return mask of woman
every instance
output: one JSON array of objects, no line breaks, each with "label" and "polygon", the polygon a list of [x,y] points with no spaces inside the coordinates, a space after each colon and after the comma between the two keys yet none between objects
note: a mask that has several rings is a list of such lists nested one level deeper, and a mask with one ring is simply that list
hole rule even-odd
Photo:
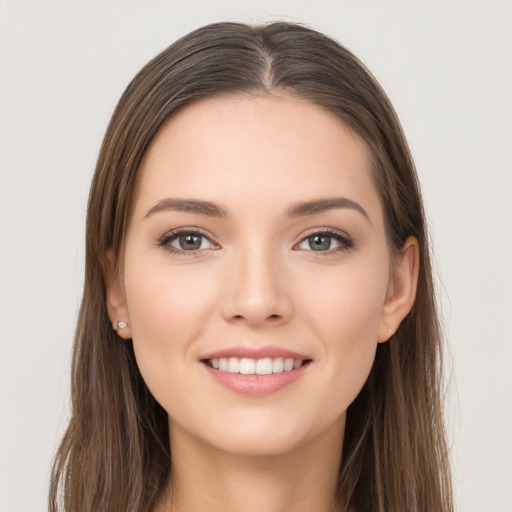
[{"label": "woman", "polygon": [[335,511],[452,511],[450,480],[440,398],[440,341],[423,210],[416,174],[402,130],[387,97],[367,70],[350,52],[322,34],[296,24],[276,23],[256,27],[221,22],[195,31],[173,44],[144,67],[125,90],[106,132],[91,189],[87,222],[86,280],[75,342],[72,381],[72,417],[54,464],[49,509],[76,511],[302,510]]}]

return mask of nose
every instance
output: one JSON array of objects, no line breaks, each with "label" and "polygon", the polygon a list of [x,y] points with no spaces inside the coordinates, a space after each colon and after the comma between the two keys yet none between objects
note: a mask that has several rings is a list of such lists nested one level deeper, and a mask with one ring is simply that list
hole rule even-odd
[{"label": "nose", "polygon": [[241,323],[253,327],[269,325],[278,325],[288,322],[292,315],[293,310],[289,285],[286,281],[284,273],[277,258],[269,250],[265,254],[261,251],[241,250],[230,263],[228,272],[226,273],[224,287],[225,293],[221,303],[223,318],[232,323]]}]

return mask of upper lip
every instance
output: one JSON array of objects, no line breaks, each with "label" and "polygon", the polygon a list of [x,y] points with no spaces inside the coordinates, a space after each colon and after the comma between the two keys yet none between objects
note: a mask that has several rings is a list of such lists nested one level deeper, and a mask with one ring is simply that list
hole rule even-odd
[{"label": "upper lip", "polygon": [[249,347],[251,346],[236,346],[220,350],[203,355],[200,359],[204,360],[226,358],[232,357],[257,359],[283,357],[284,358],[292,358],[295,360],[310,360],[312,357],[293,351],[275,346]]}]

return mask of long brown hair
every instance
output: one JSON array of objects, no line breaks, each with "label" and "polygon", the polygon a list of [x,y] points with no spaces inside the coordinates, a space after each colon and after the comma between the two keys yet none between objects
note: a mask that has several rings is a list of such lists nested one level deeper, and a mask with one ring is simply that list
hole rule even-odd
[{"label": "long brown hair", "polygon": [[199,98],[226,94],[249,93],[262,94],[281,89],[321,106],[337,116],[366,142],[373,158],[374,181],[381,197],[391,255],[398,253],[407,237],[416,236],[420,249],[420,268],[416,302],[389,342],[378,345],[375,362],[365,386],[348,409],[338,492],[339,508],[376,512],[452,511],[452,500],[448,459],[442,413],[441,364],[441,342],[423,208],[416,172],[400,123],[385,93],[362,63],[338,42],[302,25],[279,22],[256,26],[234,23],[218,23],[203,27],[178,40],[148,63],[129,84],[115,109],[101,148],[89,197],[86,238],[86,269],[84,291],[76,332],[72,368],[72,416],[53,465],[49,503],[51,511],[85,512],[96,511],[150,512],[169,480],[172,464],[169,442],[167,414],[149,392],[137,368],[131,343],[123,340],[113,331],[106,309],[102,257],[111,248],[120,260],[131,201],[131,196],[141,159],[160,126],[178,109]]}]

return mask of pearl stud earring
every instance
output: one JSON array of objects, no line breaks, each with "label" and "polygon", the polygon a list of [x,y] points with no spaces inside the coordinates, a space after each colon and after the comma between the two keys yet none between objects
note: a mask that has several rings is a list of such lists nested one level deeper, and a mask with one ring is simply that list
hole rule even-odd
[{"label": "pearl stud earring", "polygon": [[116,329],[124,329],[127,325],[127,323],[123,321],[121,321],[117,323]]}]

